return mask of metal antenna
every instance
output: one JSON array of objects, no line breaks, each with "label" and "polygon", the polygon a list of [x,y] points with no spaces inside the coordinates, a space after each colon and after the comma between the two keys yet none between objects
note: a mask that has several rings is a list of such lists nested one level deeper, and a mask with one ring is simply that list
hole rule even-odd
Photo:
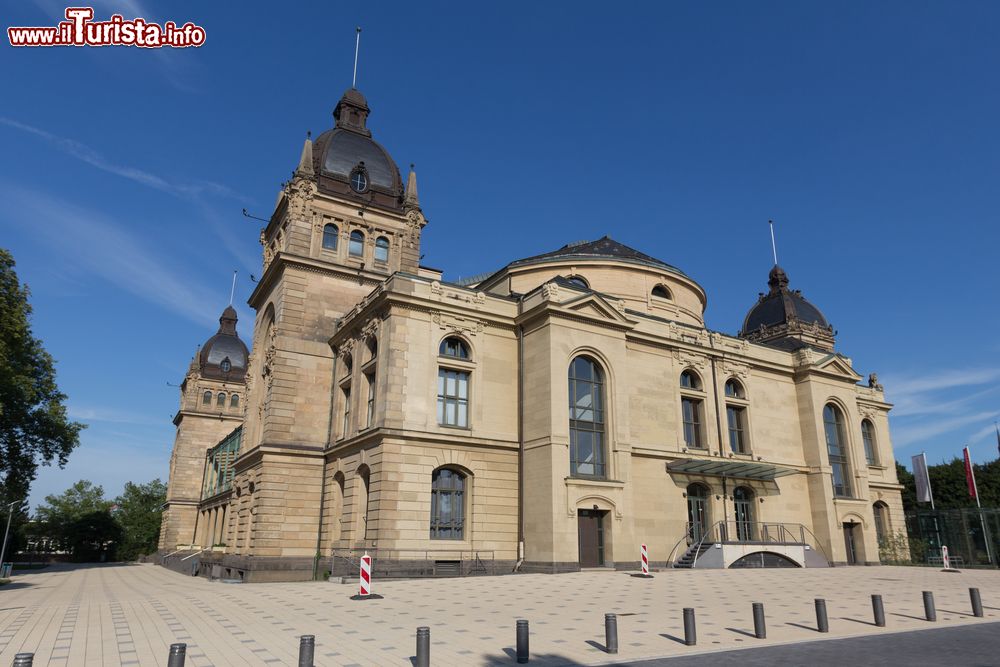
[{"label": "metal antenna", "polygon": [[238,271],[234,270],[233,275],[231,293],[229,304],[231,307],[233,302],[234,296],[236,279]]},{"label": "metal antenna", "polygon": [[773,220],[769,220],[769,224],[772,244],[772,250],[773,254],[774,264],[776,266],[778,265],[778,261],[776,252],[776,248],[774,232],[774,227]]},{"label": "metal antenna", "polygon": [[360,40],[361,28],[359,25],[356,29],[356,46],[354,64],[354,69],[352,83],[352,88],[356,88],[357,70],[358,59]]}]

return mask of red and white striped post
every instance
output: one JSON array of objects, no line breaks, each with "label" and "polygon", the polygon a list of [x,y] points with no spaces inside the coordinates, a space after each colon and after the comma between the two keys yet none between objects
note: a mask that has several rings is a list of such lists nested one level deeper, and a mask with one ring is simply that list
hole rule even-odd
[{"label": "red and white striped post", "polygon": [[641,564],[642,574],[648,576],[649,574],[649,568],[647,546],[646,544],[641,544]]},{"label": "red and white striped post", "polygon": [[360,597],[367,597],[371,595],[371,557],[365,552],[360,561]]}]

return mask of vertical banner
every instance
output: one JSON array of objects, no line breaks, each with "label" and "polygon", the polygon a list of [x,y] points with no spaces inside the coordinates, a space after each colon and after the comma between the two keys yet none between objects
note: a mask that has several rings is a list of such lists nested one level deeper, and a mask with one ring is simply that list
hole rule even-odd
[{"label": "vertical banner", "polygon": [[926,462],[925,454],[913,455],[911,460],[915,479],[916,489],[916,498],[917,502],[932,502],[931,487]]},{"label": "vertical banner", "polygon": [[974,473],[970,457],[969,447],[965,447],[963,450],[965,471],[967,484],[969,495],[978,501],[978,496]]}]

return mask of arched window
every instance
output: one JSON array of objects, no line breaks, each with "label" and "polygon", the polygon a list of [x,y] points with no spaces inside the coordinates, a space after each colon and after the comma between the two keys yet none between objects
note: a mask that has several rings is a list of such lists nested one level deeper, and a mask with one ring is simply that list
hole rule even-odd
[{"label": "arched window", "polygon": [[369,355],[369,361],[377,357],[378,348],[378,344],[376,336],[372,335],[367,338],[366,345]]},{"label": "arched window", "polygon": [[227,357],[220,362],[220,370],[224,373],[230,372],[231,368],[231,360]]},{"label": "arched window", "polygon": [[746,395],[741,384],[736,379],[729,379],[725,385],[725,395],[730,398],[745,399]]},{"label": "arched window", "polygon": [[353,368],[353,359],[351,353],[344,354],[343,361],[344,371],[343,375],[348,377],[351,373]]},{"label": "arched window", "polygon": [[239,395],[235,393],[231,395],[230,404],[230,408],[238,408],[240,403],[240,399]]},{"label": "arched window", "polygon": [[569,382],[570,474],[576,476],[606,477],[605,451],[605,421],[604,376],[600,367],[593,359],[580,355],[571,362],[568,375]]},{"label": "arched window", "polygon": [[376,240],[374,256],[375,261],[384,262],[388,262],[389,244],[389,240],[383,236]]},{"label": "arched window", "polygon": [[323,249],[336,251],[338,244],[338,237],[339,231],[336,225],[332,224],[326,224],[323,228],[322,247]]},{"label": "arched window", "polygon": [[[703,401],[701,397],[682,393],[681,400],[684,446],[691,448],[705,448],[702,423]],[[680,377],[680,384],[682,391],[700,391],[702,384],[697,374],[690,370],[684,370]]]},{"label": "arched window", "polygon": [[874,426],[870,420],[866,419],[862,421],[861,427],[864,449],[867,465],[877,465],[878,462],[875,430]]},{"label": "arched window", "polygon": [[442,468],[434,471],[432,478],[431,501],[430,534],[431,539],[464,539],[465,497],[464,499],[466,476],[459,471],[446,468]]},{"label": "arched window", "polygon": [[440,356],[446,356],[461,359],[469,359],[469,351],[465,342],[461,339],[457,337],[448,337],[441,342],[439,352]]},{"label": "arched window", "polygon": [[700,541],[706,534],[709,524],[709,503],[710,490],[706,485],[699,483],[691,483],[686,490],[688,509],[688,526],[687,530],[689,541],[694,542]]},{"label": "arched window", "polygon": [[349,243],[349,252],[350,256],[363,257],[364,234],[360,231],[356,230],[351,232]]},{"label": "arched window", "polygon": [[832,472],[832,482],[835,497],[851,497],[851,491],[846,444],[846,430],[844,426],[844,418],[839,408],[832,404],[827,404],[824,408],[823,414],[825,435]]},{"label": "arched window", "polygon": [[654,298],[655,297],[668,300],[672,298],[670,291],[666,287],[662,285],[657,285],[652,289],[651,294]]},{"label": "arched window", "polygon": [[700,390],[701,388],[701,381],[697,374],[693,371],[689,370],[685,370],[680,377],[680,386],[685,389]]},{"label": "arched window", "polygon": [[212,401],[212,392],[210,391],[205,391],[203,395],[203,404],[208,405],[210,405]]},{"label": "arched window", "polygon": [[370,519],[369,515],[370,495],[370,470],[368,466],[363,464],[357,471],[358,496],[358,507],[361,513],[359,518],[361,523],[359,532],[363,540],[369,538],[369,532],[368,528]]},{"label": "arched window", "polygon": [[589,284],[585,279],[577,275],[566,277],[566,279],[568,282],[578,287],[585,289],[589,289]]},{"label": "arched window", "polygon": [[221,392],[217,396],[217,404],[216,402],[217,407],[224,407],[226,400],[226,394]]},{"label": "arched window", "polygon": [[739,486],[734,490],[733,494],[736,535],[737,539],[741,541],[751,541],[756,539],[753,504],[754,496],[752,489],[744,486]]},{"label": "arched window", "polygon": [[879,501],[873,504],[873,511],[877,540],[880,547],[884,546],[889,535],[889,529],[890,527],[888,515],[888,507],[883,501]]}]

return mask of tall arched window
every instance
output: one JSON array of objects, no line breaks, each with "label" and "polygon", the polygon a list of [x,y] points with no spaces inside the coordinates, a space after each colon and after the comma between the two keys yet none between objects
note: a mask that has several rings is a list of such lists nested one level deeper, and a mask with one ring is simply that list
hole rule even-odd
[{"label": "tall arched window", "polygon": [[824,408],[823,414],[825,434],[832,474],[832,481],[833,489],[835,497],[851,497],[851,490],[847,452],[847,442],[843,416],[839,408],[832,404],[827,404]]},{"label": "tall arched window", "polygon": [[339,231],[336,225],[332,224],[326,224],[323,229],[322,248],[328,250],[337,250],[338,242],[338,237]]},{"label": "tall arched window", "polygon": [[888,507],[883,501],[879,501],[873,504],[873,510],[877,541],[880,547],[884,546],[889,535]]},{"label": "tall arched window", "polygon": [[732,453],[749,454],[750,450],[748,439],[746,394],[741,384],[736,380],[731,378],[725,383],[726,411],[729,442]]},{"label": "tall arched window", "polygon": [[754,508],[753,510],[754,493],[749,487],[739,486],[734,490],[733,494],[736,535],[738,540],[743,541],[751,541],[755,539]]},{"label": "tall arched window", "polygon": [[210,391],[205,391],[203,395],[203,404],[206,405],[210,405],[212,401],[212,392]]},{"label": "tall arched window", "polygon": [[604,375],[599,365],[589,357],[581,356],[575,358],[570,365],[568,377],[569,383],[570,449],[570,475],[577,476],[606,477],[605,451],[605,420]]},{"label": "tall arched window", "polygon": [[360,528],[359,532],[362,539],[369,539],[369,533],[368,527],[370,518],[369,514],[370,496],[370,470],[368,466],[363,464],[357,471],[357,478],[358,497],[357,501],[360,514]]},{"label": "tall arched window", "polygon": [[220,392],[217,396],[217,404],[216,402],[217,407],[224,407],[226,402],[226,393]]},{"label": "tall arched window", "polygon": [[[438,371],[437,402],[437,416],[439,425],[467,428],[469,424],[469,395],[470,371],[467,364],[455,364],[456,367],[448,367],[449,363],[447,359],[443,359]],[[453,335],[442,341],[439,347],[439,356],[465,362],[469,360],[469,348],[463,340]]]},{"label": "tall arched window", "polygon": [[703,399],[693,392],[700,392],[702,386],[700,379],[697,374],[690,370],[684,370],[680,377],[682,418],[684,443],[687,448],[705,448],[702,423]]},{"label": "tall arched window", "polygon": [[360,231],[356,230],[351,232],[349,243],[349,252],[350,256],[363,257],[364,234]]},{"label": "tall arched window", "polygon": [[464,498],[466,478],[461,472],[447,468],[442,468],[434,471],[432,477],[430,530],[430,539],[463,539],[465,517]]},{"label": "tall arched window", "polygon": [[389,244],[389,240],[385,237],[380,237],[376,240],[374,256],[375,261],[384,262],[388,262]]},{"label": "tall arched window", "polygon": [[240,399],[239,395],[235,393],[231,395],[230,404],[230,408],[238,408],[240,403]]},{"label": "tall arched window", "polygon": [[868,465],[877,465],[878,462],[875,432],[874,426],[870,420],[866,419],[862,421],[862,435],[866,461]]}]

